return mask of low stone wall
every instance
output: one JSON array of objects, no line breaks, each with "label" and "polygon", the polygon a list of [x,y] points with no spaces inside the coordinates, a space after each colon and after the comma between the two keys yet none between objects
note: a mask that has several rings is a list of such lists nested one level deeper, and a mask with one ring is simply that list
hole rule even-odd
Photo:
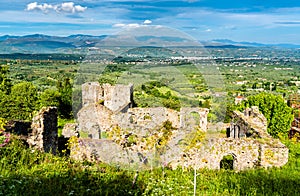
[{"label": "low stone wall", "polygon": [[289,149],[284,146],[285,145],[279,146],[273,146],[265,145],[261,145],[260,153],[261,153],[260,165],[265,168],[272,167],[274,166],[279,167],[285,165],[288,161],[288,157]]},{"label": "low stone wall", "polygon": [[[80,139],[78,145],[72,149],[71,154],[72,157],[78,160],[82,160],[84,159],[92,161],[96,160],[112,164],[116,164],[129,166],[133,166],[136,168],[149,168],[153,165],[169,164],[174,169],[178,167],[187,168],[197,168],[220,169],[222,160],[225,156],[230,155],[233,157],[233,169],[238,170],[243,170],[258,167],[279,167],[285,165],[288,160],[288,149],[283,144],[275,142],[276,145],[271,145],[265,144],[260,141],[247,138],[240,139],[226,138],[216,138],[214,139],[206,139],[201,145],[196,148],[193,148],[187,151],[183,151],[173,154],[171,160],[168,154],[168,150],[159,157],[155,157],[153,152],[146,153],[142,154],[132,148],[123,148],[110,140]],[[167,159],[164,157],[168,156]],[[154,163],[158,161],[159,163]]]},{"label": "low stone wall", "polygon": [[230,155],[233,157],[233,169],[238,170],[244,170],[249,168],[260,167],[279,167],[285,165],[288,161],[288,148],[279,142],[274,140],[275,145],[271,145],[265,144],[260,141],[247,138],[238,139],[226,138],[220,138],[218,139],[210,139],[206,142],[202,144],[201,148],[194,148],[185,153],[183,153],[180,159],[171,163],[172,168],[181,167],[203,168],[216,169],[220,169],[221,161],[225,156]]},{"label": "low stone wall", "polygon": [[124,167],[128,167],[136,169],[146,167],[146,166],[141,160],[141,156],[136,152],[128,150],[123,149],[122,147],[115,143],[111,140],[103,139],[76,138],[75,142],[73,137],[73,141],[71,138],[71,150],[70,157],[76,160],[83,160],[108,163],[114,165],[118,165]]}]

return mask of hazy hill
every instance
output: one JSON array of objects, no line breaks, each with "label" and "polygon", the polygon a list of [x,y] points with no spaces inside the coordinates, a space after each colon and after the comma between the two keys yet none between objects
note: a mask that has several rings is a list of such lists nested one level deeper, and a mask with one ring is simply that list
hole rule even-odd
[{"label": "hazy hill", "polygon": [[129,35],[125,38],[121,36],[110,36],[104,35],[96,36],[80,34],[72,35],[63,37],[61,36],[52,36],[40,34],[32,34],[34,35],[16,36],[8,35],[0,36],[0,53],[73,53],[76,48],[77,50],[84,49],[95,49],[107,45],[108,43],[117,46],[120,44],[120,46],[131,44],[138,47],[147,46],[157,46],[161,45],[186,47],[187,46],[192,46],[194,47],[203,46],[207,48],[233,48],[256,47],[268,47],[291,48],[300,48],[300,45],[286,44],[265,44],[253,42],[237,42],[226,39],[217,39],[209,41],[200,41],[197,43],[193,40],[189,40],[179,36],[174,35],[170,36],[164,35],[140,35],[131,36]]}]

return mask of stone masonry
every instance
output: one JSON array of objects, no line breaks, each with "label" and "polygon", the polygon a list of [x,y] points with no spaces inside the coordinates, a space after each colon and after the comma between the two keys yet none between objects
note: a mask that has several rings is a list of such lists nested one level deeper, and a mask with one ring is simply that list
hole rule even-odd
[{"label": "stone masonry", "polygon": [[101,139],[101,133],[109,131],[113,126],[117,125],[123,129],[138,130],[138,134],[143,135],[150,131],[154,128],[160,126],[163,122],[168,120],[171,121],[173,126],[178,129],[194,129],[195,126],[199,126],[203,131],[207,131],[207,119],[208,109],[204,108],[182,108],[179,112],[174,110],[162,107],[150,108],[132,108],[133,98],[133,85],[120,85],[112,86],[108,84],[103,84],[102,86],[96,82],[82,84],[82,99],[83,105],[82,109],[78,112],[77,117],[79,131],[90,138],[95,139]]},{"label": "stone masonry", "polygon": [[[87,83],[82,86],[83,102],[83,106],[78,115],[78,128],[81,134],[87,135],[89,138],[79,138],[79,143],[71,152],[72,157],[80,160],[84,159],[101,161],[113,164],[132,166],[136,168],[147,168],[151,167],[159,162],[159,165],[166,164],[173,168],[180,167],[184,167],[217,169],[221,168],[224,157],[228,155],[232,157],[233,169],[240,170],[256,167],[278,167],[282,166],[288,162],[288,148],[278,140],[272,138],[267,132],[267,123],[266,119],[259,111],[257,107],[248,108],[243,112],[234,111],[231,124],[227,131],[227,138],[205,138],[197,143],[197,145],[190,148],[181,144],[188,143],[186,136],[192,134],[196,127],[205,132],[207,128],[207,119],[208,109],[200,108],[183,108],[179,111],[176,111],[162,107],[152,108],[132,108],[133,85],[123,85],[111,86],[108,84],[101,85],[94,83]],[[143,138],[151,137],[151,131],[162,125],[166,121],[172,122],[173,129],[169,141],[166,145],[163,151],[158,152],[151,150],[145,150],[142,145],[138,143],[129,147],[122,147],[116,143],[109,139],[101,139],[102,133],[107,133],[117,126],[122,130],[127,131],[127,134],[119,136],[121,140],[127,140],[131,134]]]},{"label": "stone masonry", "polygon": [[267,120],[259,111],[258,107],[254,106],[246,109],[242,112],[234,111],[231,124],[227,131],[227,138],[208,138],[201,143],[197,148],[193,148],[182,154],[180,158],[171,162],[170,164],[173,168],[180,167],[206,168],[215,169],[220,169],[223,158],[228,155],[232,157],[233,169],[238,170],[242,170],[255,167],[263,167],[265,168],[274,166],[279,167],[285,165],[288,161],[288,148],[277,139],[273,139],[267,132]]},{"label": "stone masonry", "polygon": [[34,115],[31,126],[32,131],[29,134],[27,138],[27,142],[29,146],[45,152],[50,152],[54,154],[55,154],[58,146],[57,141],[58,141],[57,120],[57,108],[55,107],[43,107],[39,112],[35,117]]}]

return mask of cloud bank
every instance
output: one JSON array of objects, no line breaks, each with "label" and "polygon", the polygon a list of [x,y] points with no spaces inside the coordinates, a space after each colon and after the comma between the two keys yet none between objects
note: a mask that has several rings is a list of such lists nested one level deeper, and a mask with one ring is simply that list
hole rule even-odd
[{"label": "cloud bank", "polygon": [[74,2],[67,2],[59,4],[55,4],[55,5],[45,3],[41,4],[38,4],[37,2],[33,2],[28,4],[26,10],[29,11],[41,11],[45,13],[47,13],[50,11],[55,11],[58,13],[71,13],[73,14],[83,12],[88,8],[80,5],[75,5]]}]

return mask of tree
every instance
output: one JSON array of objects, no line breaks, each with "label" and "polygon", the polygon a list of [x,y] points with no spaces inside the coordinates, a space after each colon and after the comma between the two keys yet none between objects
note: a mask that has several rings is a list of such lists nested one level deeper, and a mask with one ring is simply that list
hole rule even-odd
[{"label": "tree", "polygon": [[102,77],[104,76],[100,77],[98,81],[100,85],[108,83],[108,84],[115,85],[116,83],[117,82],[113,79],[106,77]]},{"label": "tree", "polygon": [[32,83],[28,82],[22,82],[13,86],[9,95],[6,95],[2,93],[1,98],[1,117],[8,119],[30,120],[31,120],[33,111],[37,109],[38,98],[37,89]]},{"label": "tree", "polygon": [[57,90],[53,89],[46,89],[42,94],[41,92],[41,96],[40,94],[39,100],[41,107],[46,106],[46,107],[49,106],[54,106],[58,108],[59,108],[60,101],[61,97],[61,95]]},{"label": "tree", "polygon": [[11,81],[8,77],[7,78],[9,71],[9,67],[7,66],[2,66],[4,65],[0,66],[0,90],[5,93],[8,94],[10,91],[12,86]]},{"label": "tree", "polygon": [[59,115],[64,118],[71,118],[72,114],[72,86],[71,82],[69,78],[65,78],[62,80],[58,81],[57,86],[58,91],[60,94],[59,104],[58,111]]},{"label": "tree", "polygon": [[276,95],[269,93],[262,93],[252,96],[250,96],[237,107],[241,111],[252,106],[258,106],[260,111],[266,117],[268,125],[268,129],[267,130],[270,135],[276,138],[278,138],[280,133],[281,135],[287,136],[292,122],[294,117],[292,113],[292,108],[288,107],[284,100],[280,95]]}]

